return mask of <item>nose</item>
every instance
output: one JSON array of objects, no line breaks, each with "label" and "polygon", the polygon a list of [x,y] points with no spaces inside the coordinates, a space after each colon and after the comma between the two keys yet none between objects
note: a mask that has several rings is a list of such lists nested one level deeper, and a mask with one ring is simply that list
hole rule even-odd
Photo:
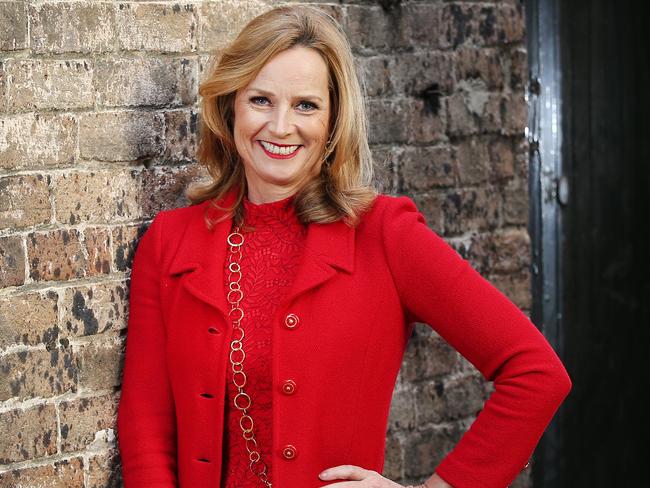
[{"label": "nose", "polygon": [[291,110],[287,107],[279,106],[274,111],[269,126],[269,130],[274,136],[283,137],[291,133],[293,126],[293,122]]}]

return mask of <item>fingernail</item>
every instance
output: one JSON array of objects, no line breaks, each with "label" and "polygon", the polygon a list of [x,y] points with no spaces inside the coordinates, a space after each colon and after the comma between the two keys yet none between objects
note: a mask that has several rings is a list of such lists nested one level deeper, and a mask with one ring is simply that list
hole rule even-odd
[{"label": "fingernail", "polygon": [[329,475],[330,474],[326,471],[324,471],[320,473],[319,476],[322,479],[326,479]]}]

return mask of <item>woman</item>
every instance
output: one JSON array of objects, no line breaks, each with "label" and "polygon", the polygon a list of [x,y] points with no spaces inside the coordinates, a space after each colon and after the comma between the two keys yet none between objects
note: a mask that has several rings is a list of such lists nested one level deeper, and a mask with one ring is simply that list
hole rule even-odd
[{"label": "woman", "polygon": [[387,418],[398,369],[415,321],[427,323],[482,372],[496,388],[473,424],[424,487],[506,487],[525,465],[543,431],[572,385],[558,357],[528,318],[428,227],[410,198],[380,195],[371,187],[372,171],[362,96],[346,37],[334,19],[313,7],[278,7],[251,21],[221,57],[202,86],[202,121],[199,157],[212,175],[212,182],[194,193],[195,206],[159,213],[141,241],[135,258],[131,286],[131,305],[122,393],[118,415],[118,434],[125,486],[238,487],[399,487],[382,476]]}]

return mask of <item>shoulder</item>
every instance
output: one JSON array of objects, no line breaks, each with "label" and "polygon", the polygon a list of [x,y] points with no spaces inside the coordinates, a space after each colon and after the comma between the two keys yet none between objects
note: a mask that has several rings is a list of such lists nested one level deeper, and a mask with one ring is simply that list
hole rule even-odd
[{"label": "shoulder", "polygon": [[410,197],[403,195],[398,196],[380,193],[376,197],[371,207],[361,220],[367,225],[378,224],[384,226],[388,225],[390,227],[395,220],[403,217],[425,220],[414,202]]}]

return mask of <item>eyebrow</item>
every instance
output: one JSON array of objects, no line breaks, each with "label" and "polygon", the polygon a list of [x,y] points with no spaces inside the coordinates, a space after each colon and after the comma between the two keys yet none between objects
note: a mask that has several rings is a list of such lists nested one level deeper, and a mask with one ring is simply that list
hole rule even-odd
[{"label": "eyebrow", "polygon": [[[324,103],[323,99],[321,97],[311,94],[302,94],[304,95],[299,95],[294,98],[299,99],[313,99],[319,101],[320,103]],[[254,91],[262,94],[268,96],[272,96],[275,94],[266,90],[254,87],[252,87],[248,89],[247,88],[246,92],[250,92]]]}]

